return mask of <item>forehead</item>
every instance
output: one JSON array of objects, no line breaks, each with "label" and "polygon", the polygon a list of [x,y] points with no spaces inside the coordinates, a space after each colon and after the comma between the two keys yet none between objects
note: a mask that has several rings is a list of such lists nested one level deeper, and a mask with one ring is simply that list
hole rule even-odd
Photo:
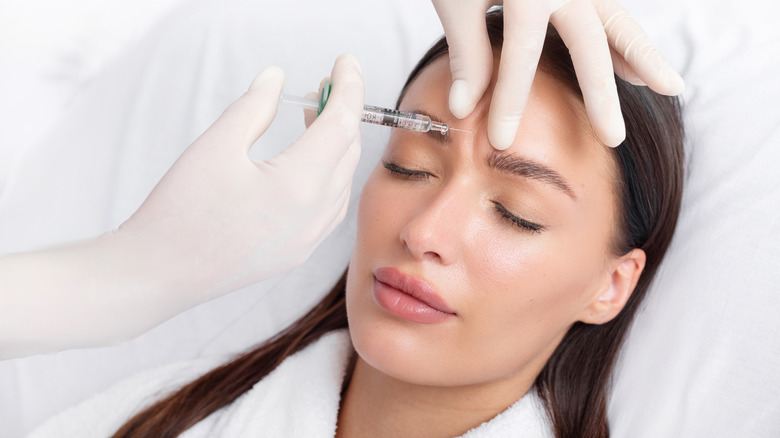
[{"label": "forehead", "polygon": [[[514,143],[506,152],[528,158],[554,169],[565,177],[576,193],[584,195],[606,193],[610,195],[610,203],[615,186],[616,164],[608,148],[599,143],[591,131],[582,101],[575,93],[559,80],[540,70],[535,76],[526,107],[523,112]],[[487,154],[493,151],[487,136],[489,112],[497,77],[497,68],[494,69],[490,84],[472,114],[461,120],[454,117],[448,109],[448,99],[451,80],[448,56],[441,56],[423,69],[406,90],[399,108],[406,111],[418,110],[426,112],[453,128],[464,129],[469,133],[451,132],[447,134],[447,143],[457,147],[471,147],[475,154]]]}]

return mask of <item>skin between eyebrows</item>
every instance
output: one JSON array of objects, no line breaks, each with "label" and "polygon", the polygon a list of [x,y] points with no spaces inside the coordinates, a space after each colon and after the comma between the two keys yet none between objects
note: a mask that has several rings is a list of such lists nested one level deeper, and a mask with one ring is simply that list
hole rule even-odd
[{"label": "skin between eyebrows", "polygon": [[[489,167],[503,173],[535,180],[550,185],[563,192],[576,202],[577,198],[570,186],[559,172],[545,165],[534,160],[504,151],[493,150],[488,157],[486,162]],[[427,135],[441,144],[450,144],[454,136],[459,134],[451,131],[444,135],[435,131],[427,131]],[[434,121],[440,122],[440,119],[421,109],[414,109],[408,112],[412,112],[430,117]]]}]

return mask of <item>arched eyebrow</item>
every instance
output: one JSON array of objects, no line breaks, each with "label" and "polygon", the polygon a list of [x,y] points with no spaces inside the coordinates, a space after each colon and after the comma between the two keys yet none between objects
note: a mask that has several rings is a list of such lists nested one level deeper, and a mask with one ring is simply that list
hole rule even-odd
[{"label": "arched eyebrow", "polygon": [[487,166],[496,170],[513,175],[536,180],[555,187],[569,196],[572,200],[577,201],[577,197],[567,182],[558,172],[551,168],[533,160],[513,154],[501,151],[493,150],[487,158]]}]

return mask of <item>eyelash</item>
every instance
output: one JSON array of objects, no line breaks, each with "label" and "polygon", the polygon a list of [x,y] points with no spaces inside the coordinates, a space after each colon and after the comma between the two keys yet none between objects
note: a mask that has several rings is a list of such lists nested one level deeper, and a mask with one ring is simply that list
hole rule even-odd
[{"label": "eyelash", "polygon": [[[544,230],[543,226],[530,222],[513,214],[502,205],[498,203],[494,202],[496,210],[508,223],[519,228],[523,231],[534,233],[540,233]],[[428,172],[411,170],[403,168],[393,163],[386,161],[382,161],[383,165],[391,174],[396,175],[405,179],[427,179],[431,176]]]},{"label": "eyelash", "polygon": [[419,179],[427,179],[431,176],[428,172],[411,170],[403,168],[393,163],[387,161],[383,161],[383,166],[392,174],[402,177],[407,180],[412,178]]},{"label": "eyelash", "polygon": [[511,224],[520,228],[521,230],[533,233],[540,233],[545,229],[540,225],[536,224],[523,219],[516,216],[507,210],[505,207],[498,203],[494,203],[495,207],[498,212],[505,220]]}]

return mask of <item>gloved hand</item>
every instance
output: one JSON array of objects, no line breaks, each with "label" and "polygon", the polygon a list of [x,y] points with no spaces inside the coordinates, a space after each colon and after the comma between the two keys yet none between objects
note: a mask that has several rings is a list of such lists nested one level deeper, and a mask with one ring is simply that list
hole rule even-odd
[{"label": "gloved hand", "polygon": [[[181,265],[189,274],[217,284],[207,288],[210,295],[249,284],[291,268],[305,261],[314,249],[344,219],[349,199],[352,177],[359,159],[360,149],[359,125],[363,107],[363,85],[358,64],[352,56],[338,57],[332,73],[333,91],[324,110],[299,139],[278,156],[265,162],[253,162],[247,156],[248,150],[272,122],[277,109],[283,82],[283,72],[277,68],[268,68],[259,74],[246,94],[233,103],[213,125],[189,147],[158,184],[138,211],[118,229],[117,233],[141,237],[153,246],[166,245],[176,256],[196,262],[196,266]],[[178,269],[178,260],[169,260],[170,268]]]},{"label": "gloved hand", "polygon": [[135,213],[115,231],[96,238],[44,251],[0,257],[0,359],[68,348],[102,345],[134,337],[188,308],[293,267],[305,261],[320,242],[339,224],[346,214],[353,174],[360,156],[360,124],[364,92],[360,68],[353,56],[343,55],[337,59],[332,72],[333,88],[325,109],[298,140],[273,159],[258,163],[248,159],[247,151],[271,123],[276,113],[284,78],[283,72],[275,67],[264,69],[254,80],[247,92],[227,108],[220,118],[182,154]]},{"label": "gloved hand", "polygon": [[465,0],[432,0],[444,28],[450,48],[450,60],[453,82],[450,93],[450,110],[457,118],[464,118],[471,113],[489,84],[492,73],[492,52],[485,28],[484,14],[492,5],[504,3],[504,39],[497,82],[489,113],[488,133],[491,144],[499,151],[508,148],[513,142],[522,112],[525,107],[542,48],[548,20],[553,24],[570,51],[584,98],[587,113],[597,137],[608,146],[618,146],[625,139],[625,127],[620,110],[613,73],[634,84],[645,84],[660,94],[675,95],[684,92],[684,81],[662,58],[638,23],[614,0]]}]

